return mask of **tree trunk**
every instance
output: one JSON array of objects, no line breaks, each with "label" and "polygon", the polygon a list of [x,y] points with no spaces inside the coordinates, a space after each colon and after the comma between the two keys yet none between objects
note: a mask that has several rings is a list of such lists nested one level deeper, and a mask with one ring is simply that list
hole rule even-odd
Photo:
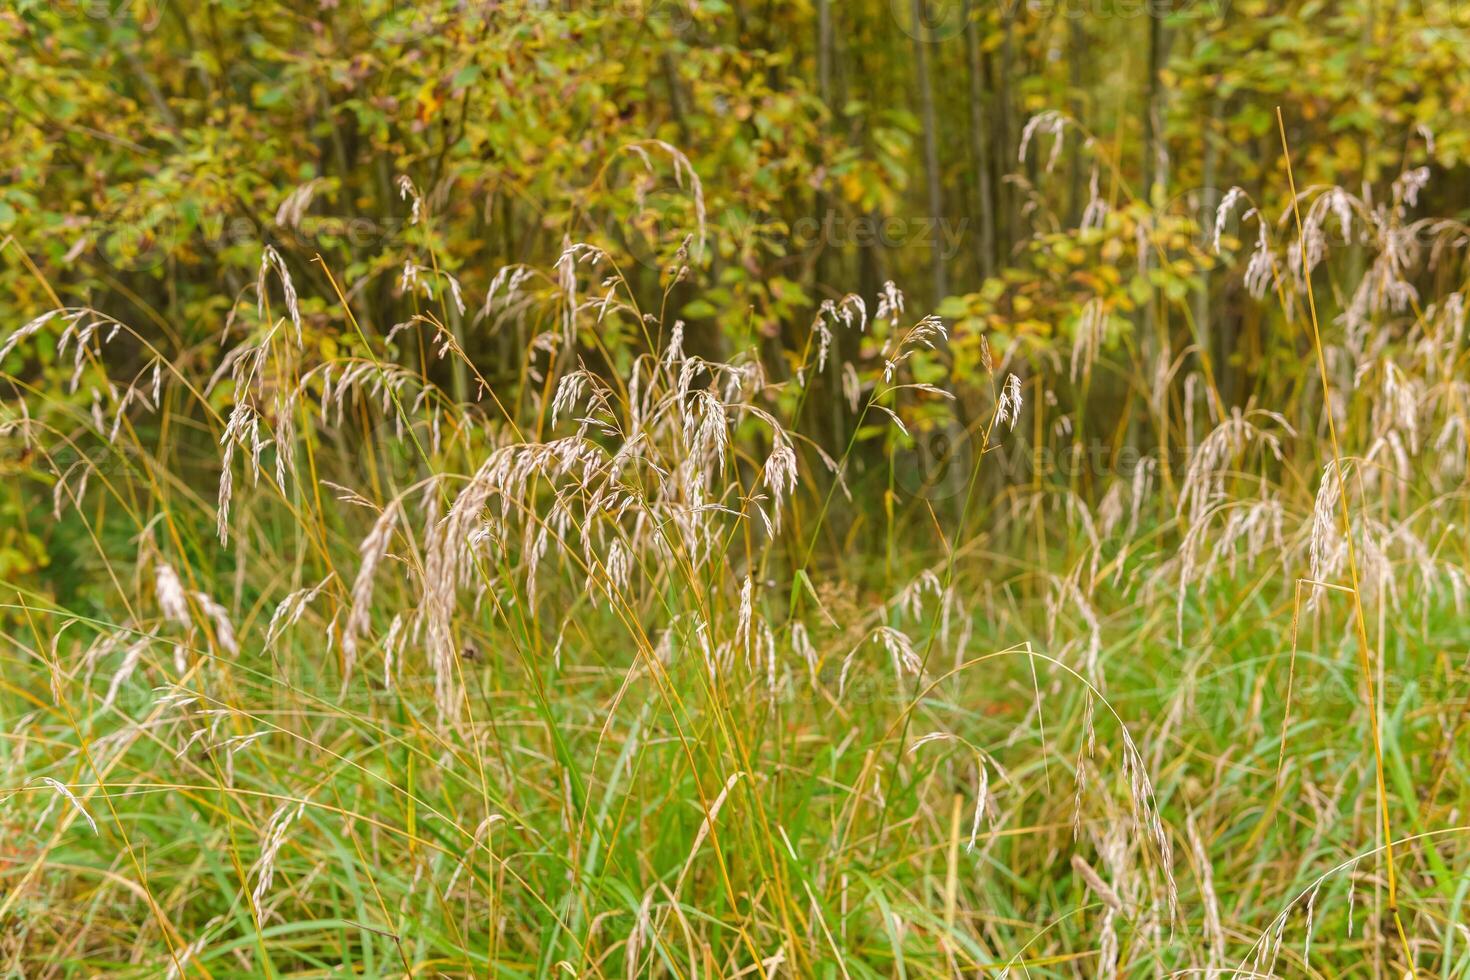
[{"label": "tree trunk", "polygon": [[[1070,112],[1074,119],[1081,123],[1083,114],[1082,87],[1082,57],[1087,48],[1087,41],[1082,19],[1075,16],[1068,16],[1068,44]],[[1083,182],[1082,143],[1081,139],[1072,139],[1070,143],[1068,162],[1069,175],[1068,225],[1075,228],[1080,222],[1084,206],[1082,195]]]},{"label": "tree trunk", "polygon": [[[938,141],[928,55],[928,41],[923,32],[925,0],[911,0],[912,31],[919,105],[923,133],[929,218],[934,229],[943,217]],[[943,236],[931,231],[932,303],[936,306],[948,293]]]},{"label": "tree trunk", "polygon": [[996,80],[999,126],[999,140],[998,145],[1000,168],[997,173],[1002,182],[999,198],[1006,221],[1006,233],[1003,254],[1008,255],[1021,237],[1019,197],[1012,188],[1005,186],[1004,176],[1017,166],[1017,129],[1014,123],[1010,83],[1014,69],[1014,22],[1018,4],[1006,4],[1003,8],[1003,39],[1000,51],[1000,64]]},{"label": "tree trunk", "polygon": [[[1211,211],[1222,199],[1224,191],[1216,186],[1219,154],[1218,132],[1222,110],[1222,100],[1217,94],[1212,100],[1209,120],[1204,133],[1202,168],[1203,197],[1197,218],[1201,226],[1202,238],[1211,229],[1214,216]],[[1208,363],[1218,389],[1224,385],[1226,372],[1222,360],[1217,360],[1211,320],[1210,297],[1211,276],[1209,269],[1202,269],[1199,274],[1200,280],[1194,296],[1193,315],[1200,361]]]},{"label": "tree trunk", "polygon": [[819,93],[824,103],[831,107],[833,34],[831,12],[831,0],[818,0],[817,6],[818,18],[817,59]]},{"label": "tree trunk", "polygon": [[1163,20],[1163,12],[1151,4],[1148,20],[1149,32],[1147,97],[1145,121],[1146,175],[1145,193],[1149,203],[1153,203],[1155,193],[1163,193],[1167,183],[1168,157],[1163,129],[1164,105],[1164,94],[1161,75],[1168,55],[1168,37]]},{"label": "tree trunk", "polygon": [[985,82],[982,66],[977,4],[972,0],[967,0],[965,12],[965,31],[967,52],[969,83],[971,154],[976,173],[976,209],[979,225],[978,235],[975,240],[979,272],[984,277],[991,277],[995,268],[995,254],[994,199],[992,185],[991,161],[987,152],[987,142],[993,138],[987,122]]}]

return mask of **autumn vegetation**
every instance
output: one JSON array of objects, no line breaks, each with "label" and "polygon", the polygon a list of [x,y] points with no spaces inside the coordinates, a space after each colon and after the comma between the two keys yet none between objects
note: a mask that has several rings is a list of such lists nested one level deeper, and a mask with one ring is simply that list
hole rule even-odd
[{"label": "autumn vegetation", "polygon": [[0,13],[0,973],[18,977],[1453,977],[1470,975],[1470,310],[1470,9],[1461,4],[1236,0],[771,0],[425,0],[11,0]]}]

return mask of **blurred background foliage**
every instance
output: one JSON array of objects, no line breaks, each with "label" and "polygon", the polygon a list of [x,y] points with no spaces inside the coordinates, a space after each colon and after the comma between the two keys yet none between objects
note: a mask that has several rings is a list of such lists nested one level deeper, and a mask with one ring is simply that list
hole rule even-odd
[{"label": "blurred background foliage", "polygon": [[[253,279],[262,244],[277,245],[310,296],[328,290],[312,255],[345,272],[359,316],[388,326],[401,312],[393,296],[405,246],[433,247],[467,284],[511,263],[550,264],[570,239],[638,257],[649,287],[697,221],[689,186],[667,154],[628,153],[629,144],[660,139],[687,155],[703,186],[711,245],[696,278],[676,298],[710,344],[770,338],[852,289],[869,298],[893,278],[926,310],[952,295],[988,311],[994,291],[1015,292],[1017,267],[1050,281],[1018,296],[989,325],[1003,333],[1057,339],[1084,300],[1113,290],[1115,281],[1060,288],[1078,263],[1093,264],[1104,237],[1133,238],[1131,218],[1079,232],[1088,203],[1129,204],[1198,226],[1232,184],[1268,201],[1285,195],[1274,107],[1282,105],[1300,170],[1316,182],[1385,194],[1408,158],[1425,155],[1419,131],[1437,134],[1436,164],[1461,174],[1468,135],[1452,127],[1470,108],[1460,4],[1063,0],[727,3],[723,0],[609,0],[595,4],[320,0],[304,3],[148,0],[17,0],[0,17],[4,139],[0,223],[66,299],[162,319],[189,339],[216,335],[234,297]],[[45,288],[12,249],[5,254],[4,318],[26,318],[48,303]],[[1048,109],[1071,117],[1056,151],[1043,131],[1024,163],[1018,157],[1028,119]],[[1152,288],[1179,302],[1209,265],[1189,252]],[[1233,282],[1210,281],[1210,307],[1224,334],[1237,333],[1242,316]],[[1438,179],[1428,205],[1441,215],[1466,207],[1464,181]],[[411,228],[398,174],[424,189],[433,220]]]},{"label": "blurred background foliage", "polygon": [[[1321,975],[1466,962],[1464,698],[1470,6],[1453,0],[8,0],[0,10],[0,608],[10,759],[30,785],[21,803],[56,804],[85,754],[114,754],[92,787],[168,789],[121,806],[181,942],[208,943],[222,976],[271,967],[324,971],[361,953],[409,969],[477,972],[507,950],[507,973],[571,969],[563,935],[637,964],[653,883],[681,883],[730,792],[725,886],[687,892],[697,944],[670,972],[712,975],[748,929],[835,975],[844,959],[871,961],[867,974],[953,975],[970,926],[1002,953],[1034,953],[1033,966],[1091,976],[1120,919],[1130,976],[1267,948],[1316,905]],[[501,453],[560,445],[634,450],[604,423],[637,402],[635,362],[733,389],[694,392],[720,438],[714,500],[741,506],[698,572],[660,550],[597,558],[636,584],[616,608],[565,546],[536,594],[533,528],[571,515],[572,481],[556,485],[517,462],[526,534],[505,534],[496,578],[470,598],[451,564],[439,644],[490,710],[446,742],[420,714],[432,699],[421,631],[427,593],[400,569],[445,527],[437,492]],[[0,957],[93,974],[123,964],[156,974],[160,934],[112,883],[131,883],[98,794],[77,802],[1,813]],[[341,813],[404,831],[353,860],[334,820],[310,817],[279,929],[245,899],[245,865],[279,833],[277,802],[332,792]],[[1161,895],[1138,818],[1153,778],[1198,933],[1158,927]],[[161,681],[227,699],[178,751],[133,710]],[[962,820],[980,829],[989,759],[1013,824],[957,888]],[[1420,843],[1400,859],[1410,940],[1389,937],[1397,892],[1367,848],[1392,827]],[[450,865],[493,832],[526,873],[521,889]],[[665,711],[641,665],[668,662],[690,704]],[[898,626],[953,686],[904,677]],[[849,663],[860,654],[894,674],[843,704]],[[679,462],[703,436],[686,415],[651,458]],[[973,735],[931,769],[928,721]],[[718,648],[746,661],[736,685],[704,680]],[[759,531],[750,509],[787,495],[784,524]],[[398,843],[443,842],[443,858],[401,860]],[[590,823],[571,779],[607,791]],[[1332,593],[1299,619],[1306,580]],[[341,625],[375,648],[356,666]],[[979,967],[1002,962],[978,945],[963,954]]]},{"label": "blurred background foliage", "polygon": [[[382,335],[425,304],[452,327],[490,382],[519,370],[517,356],[544,323],[486,324],[478,308],[499,269],[519,263],[549,268],[570,241],[604,246],[649,305],[685,320],[688,349],[718,358],[755,345],[776,377],[793,369],[820,304],[854,291],[871,305],[889,279],[906,289],[911,313],[942,312],[952,332],[942,369],[966,416],[966,384],[975,381],[974,407],[989,398],[981,339],[1025,377],[1090,345],[1102,359],[1075,391],[1046,393],[1069,416],[1067,437],[1135,443],[1172,424],[1155,397],[1161,355],[1208,357],[1215,408],[1283,403],[1313,381],[1301,368],[1307,339],[1270,295],[1260,304],[1242,284],[1254,234],[1235,207],[1217,249],[1211,227],[1227,187],[1241,186],[1283,230],[1287,195],[1277,105],[1304,182],[1344,187],[1368,202],[1395,200],[1394,183],[1407,168],[1433,163],[1422,210],[1458,218],[1470,205],[1465,169],[1469,25],[1461,4],[1236,0],[913,0],[732,3],[725,0],[608,0],[592,3],[210,0],[17,0],[0,13],[0,173],[0,318],[12,328],[59,304],[101,308],[159,336],[172,357],[209,367],[247,326],[264,245],[276,247],[297,283],[310,340],[326,356],[352,352],[326,272],[330,268],[369,335]],[[49,363],[45,346],[25,345],[4,366],[55,398],[92,399],[88,384],[60,395],[71,365]],[[1342,310],[1370,257],[1352,242],[1323,265],[1325,323]],[[0,562],[24,570],[46,554],[13,494]],[[1460,288],[1460,259],[1406,270],[1426,298]],[[624,362],[640,339],[623,327],[597,339],[596,356]],[[902,410],[921,430],[945,414],[921,394]],[[839,333],[839,361],[855,357],[860,336]],[[453,369],[418,352],[418,367],[442,375]],[[681,247],[693,271],[670,281]],[[835,405],[842,386],[835,366],[826,387]],[[12,457],[4,468],[50,480]],[[433,273],[415,284],[404,262]],[[847,425],[836,410],[818,426]]]}]

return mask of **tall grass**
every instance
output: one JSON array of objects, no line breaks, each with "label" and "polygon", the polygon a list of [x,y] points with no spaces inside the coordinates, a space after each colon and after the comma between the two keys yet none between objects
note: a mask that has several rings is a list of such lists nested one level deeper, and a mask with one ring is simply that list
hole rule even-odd
[{"label": "tall grass", "polygon": [[[951,976],[1463,974],[1470,965],[1465,824],[1466,345],[1460,276],[1430,298],[1412,285],[1440,255],[1413,235],[1414,176],[1383,206],[1319,188],[1288,198],[1294,230],[1250,209],[1261,243],[1244,262],[1317,369],[1263,382],[1256,396],[1226,408],[1204,358],[1162,350],[1123,366],[1163,387],[1126,405],[1171,453],[1120,469],[1122,437],[1093,455],[1084,411],[1101,338],[1078,340],[1086,370],[985,351],[978,377],[957,374],[944,320],[907,309],[898,288],[825,302],[793,350],[734,352],[669,314],[675,290],[699,288],[698,228],[647,297],[601,247],[571,242],[553,268],[512,267],[462,285],[431,250],[404,256],[397,325],[360,320],[342,272],[263,248],[259,281],[231,310],[218,359],[93,309],[58,307],[9,332],[0,355],[35,350],[70,360],[64,386],[27,372],[6,376],[5,451],[50,476],[52,499],[25,496],[28,524],[56,524],[45,590],[17,580],[5,594],[2,957],[15,975]],[[1328,218],[1357,229],[1371,254],[1360,286],[1322,265]],[[1085,482],[1048,469],[1012,470],[1045,451],[1102,461]],[[910,448],[945,421],[944,469],[921,469]],[[467,335],[496,337],[497,360],[470,356]],[[1319,318],[1313,278],[1340,319]],[[434,219],[408,181],[416,221]]]}]

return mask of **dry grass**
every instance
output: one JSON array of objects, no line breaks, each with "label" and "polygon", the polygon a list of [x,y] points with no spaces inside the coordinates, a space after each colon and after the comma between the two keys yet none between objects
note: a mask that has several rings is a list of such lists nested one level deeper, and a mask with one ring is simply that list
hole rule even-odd
[{"label": "dry grass", "polygon": [[[468,291],[431,253],[405,257],[402,322],[385,330],[355,318],[350,284],[265,248],[254,295],[234,309],[217,366],[92,309],[57,309],[8,334],[0,354],[51,345],[73,359],[67,384],[91,403],[11,374],[4,439],[54,475],[54,519],[67,529],[44,595],[21,584],[5,596],[2,957],[16,975],[300,975],[951,976],[1464,974],[1470,955],[1465,919],[1466,689],[1466,352],[1462,293],[1420,298],[1411,281],[1428,256],[1404,243],[1419,178],[1409,174],[1377,208],[1335,189],[1302,192],[1300,225],[1276,244],[1261,210],[1245,284],[1276,298],[1320,370],[1270,389],[1278,398],[1224,410],[1209,374],[1136,363],[1137,376],[1172,379],[1147,405],[1153,431],[1188,454],[1172,464],[1095,476],[1092,500],[1050,473],[1016,484],[995,463],[1006,451],[1082,445],[1077,380],[1089,384],[1101,336],[1079,337],[1072,365],[1051,372],[985,352],[985,378],[950,377],[945,322],[907,313],[898,290],[823,304],[798,352],[700,356],[717,346],[664,312],[671,290],[697,279],[702,226],[678,254],[650,308],[601,248],[571,243],[553,268],[492,272],[473,330],[506,339],[511,361],[477,362],[453,330]],[[937,497],[872,437],[927,426],[917,409],[956,415],[967,467],[957,496]],[[1367,226],[1377,250],[1334,321],[1320,320],[1308,280],[1327,220]],[[299,295],[292,273],[319,272],[329,291]],[[408,181],[416,221],[432,218]],[[1061,133],[1059,115],[1025,130]]]}]

